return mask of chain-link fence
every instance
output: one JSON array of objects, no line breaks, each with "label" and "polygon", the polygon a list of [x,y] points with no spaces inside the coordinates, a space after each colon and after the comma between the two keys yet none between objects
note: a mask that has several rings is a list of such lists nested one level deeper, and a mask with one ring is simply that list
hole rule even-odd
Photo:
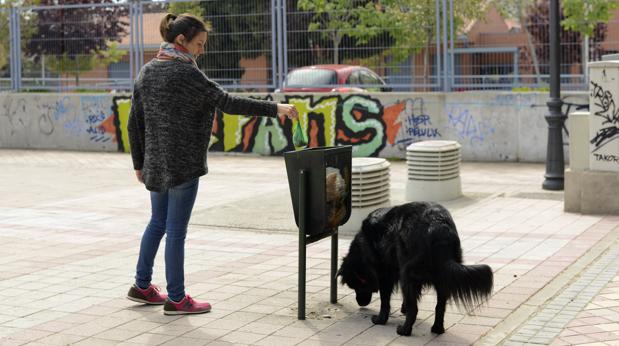
[{"label": "chain-link fence", "polygon": [[[381,82],[381,90],[412,91],[453,91],[479,89],[545,88],[548,84],[548,22],[543,11],[514,19],[504,15],[491,6],[481,7],[475,16],[466,17],[458,0],[423,0],[414,8],[398,8],[396,14],[369,1],[355,1],[351,7],[320,7],[321,1],[283,0],[209,0],[111,1],[92,4],[0,8],[0,90],[128,90],[142,65],[156,56],[161,42],[159,24],[166,12],[189,12],[202,18],[211,25],[206,54],[197,59],[198,65],[207,75],[228,89],[243,91],[273,91],[291,86],[291,71],[307,66],[324,65],[337,72],[323,78],[315,72],[295,76],[295,85],[330,90],[351,86],[370,89]],[[561,34],[562,82],[565,89],[582,89],[586,87],[586,61],[599,60],[602,55],[619,51],[619,31],[615,29],[619,15],[607,25],[600,25],[591,38],[563,30]],[[341,65],[362,66],[370,71],[357,73],[352,69],[345,70]]]},{"label": "chain-link fence", "polygon": [[[549,71],[549,28],[547,19],[524,25],[512,22],[505,33],[483,33],[468,41],[461,40],[456,44],[467,48],[454,48],[454,74],[452,87],[457,90],[478,89],[543,88],[548,87]],[[619,34],[607,29],[616,25],[618,20],[614,19],[607,25],[599,25],[593,37],[584,37],[577,33],[561,29],[561,80],[563,89],[581,89],[586,86],[587,76],[586,62],[600,60],[603,55],[618,52]]]},{"label": "chain-link fence", "polygon": [[168,1],[146,2],[141,3],[144,32],[144,58],[149,61],[156,55],[161,39],[158,28],[163,15],[168,11],[175,13],[190,13],[204,19],[211,28],[208,38],[207,52],[197,59],[198,66],[210,77],[226,88],[244,90],[273,90],[277,84],[276,58],[277,48],[275,27],[277,19],[275,1],[267,0],[229,0],[225,1],[209,0],[200,1]]},{"label": "chain-link fence", "polygon": [[[362,65],[379,74],[384,82],[394,90],[426,89],[431,90],[440,88],[441,84],[438,67],[442,59],[440,40],[442,30],[440,26],[441,14],[440,0],[429,2],[431,6],[424,7],[426,18],[415,23],[414,18],[421,19],[419,15],[410,16],[409,20],[385,21],[374,25],[380,25],[381,30],[361,26],[362,23],[372,24],[367,12],[377,10],[364,7],[351,8],[337,7],[327,10],[301,4],[297,1],[289,1],[286,10],[287,69],[311,65],[328,64]],[[352,84],[367,87],[374,86],[363,81],[363,75],[356,81],[353,74],[349,77],[338,82],[353,80]]]}]

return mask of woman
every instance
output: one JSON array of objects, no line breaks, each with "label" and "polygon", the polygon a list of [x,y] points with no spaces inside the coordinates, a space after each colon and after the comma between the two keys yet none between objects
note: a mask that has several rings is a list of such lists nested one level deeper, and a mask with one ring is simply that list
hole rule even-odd
[{"label": "woman", "polygon": [[[295,106],[231,96],[198,69],[195,58],[204,53],[208,30],[204,22],[198,18],[187,14],[180,15],[166,14],[159,27],[163,41],[158,56],[142,68],[135,82],[128,127],[132,159],[137,178],[150,192],[152,211],[151,219],[142,237],[134,284],[130,289],[127,297],[132,300],[148,304],[164,304],[164,313],[170,315],[210,312],[210,303],[196,301],[184,292],[184,245],[187,227],[198,189],[198,178],[207,173],[207,152],[215,109],[220,109],[226,113],[275,117],[284,116],[294,120],[298,115]],[[159,288],[151,283],[153,263],[160,241],[166,233],[165,258],[167,294],[160,293]]]}]

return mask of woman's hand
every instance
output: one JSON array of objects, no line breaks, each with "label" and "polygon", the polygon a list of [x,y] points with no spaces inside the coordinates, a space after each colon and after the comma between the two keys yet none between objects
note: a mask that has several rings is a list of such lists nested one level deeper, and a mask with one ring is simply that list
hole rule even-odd
[{"label": "woman's hand", "polygon": [[135,170],[135,173],[137,178],[140,183],[144,183],[142,175],[142,171],[140,170]]},{"label": "woman's hand", "polygon": [[277,112],[278,116],[285,116],[289,119],[293,120],[298,118],[298,112],[295,107],[294,105],[287,104],[283,104],[279,103],[281,104],[277,104]]}]

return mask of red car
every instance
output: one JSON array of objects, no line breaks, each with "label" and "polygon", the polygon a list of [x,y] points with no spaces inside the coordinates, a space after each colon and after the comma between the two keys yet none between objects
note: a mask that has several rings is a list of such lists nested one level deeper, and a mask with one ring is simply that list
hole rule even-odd
[{"label": "red car", "polygon": [[281,89],[275,91],[278,92],[355,92],[378,91],[391,91],[391,88],[387,86],[381,77],[371,70],[362,66],[346,65],[313,65],[294,69],[288,73]]}]

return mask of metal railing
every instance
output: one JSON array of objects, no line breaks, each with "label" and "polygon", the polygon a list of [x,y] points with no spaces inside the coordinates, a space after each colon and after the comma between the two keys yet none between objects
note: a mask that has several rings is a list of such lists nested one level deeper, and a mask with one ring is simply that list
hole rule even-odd
[{"label": "metal railing", "polygon": [[[299,8],[297,0],[131,0],[117,1],[109,0],[98,4],[9,7],[0,9],[0,39],[0,90],[129,90],[141,67],[156,55],[160,43],[159,22],[165,13],[173,7],[193,10],[212,26],[206,54],[198,59],[199,66],[208,76],[230,90],[249,91],[272,91],[282,87],[289,72],[298,67],[321,64],[339,64],[362,65],[377,73],[391,89],[398,91],[453,91],[481,89],[547,88],[548,81],[547,43],[542,41],[548,23],[538,23],[522,28],[517,25],[504,32],[483,32],[483,20],[471,21],[468,26],[456,26],[454,18],[454,0],[435,0],[429,7],[425,23],[386,24],[380,33],[366,40],[360,39],[355,26],[337,30],[327,27],[309,27],[329,15],[334,17],[346,11],[354,13],[355,8],[320,14]],[[619,51],[619,34],[606,30],[603,35],[598,35],[583,42],[577,35],[567,35],[562,45],[563,88],[575,90],[586,88],[587,79],[585,61],[597,60],[604,54]],[[399,42],[388,33],[392,29],[425,33],[424,40]],[[477,35],[467,35],[475,25],[482,32]],[[619,19],[613,19],[608,27],[618,24]]]}]

